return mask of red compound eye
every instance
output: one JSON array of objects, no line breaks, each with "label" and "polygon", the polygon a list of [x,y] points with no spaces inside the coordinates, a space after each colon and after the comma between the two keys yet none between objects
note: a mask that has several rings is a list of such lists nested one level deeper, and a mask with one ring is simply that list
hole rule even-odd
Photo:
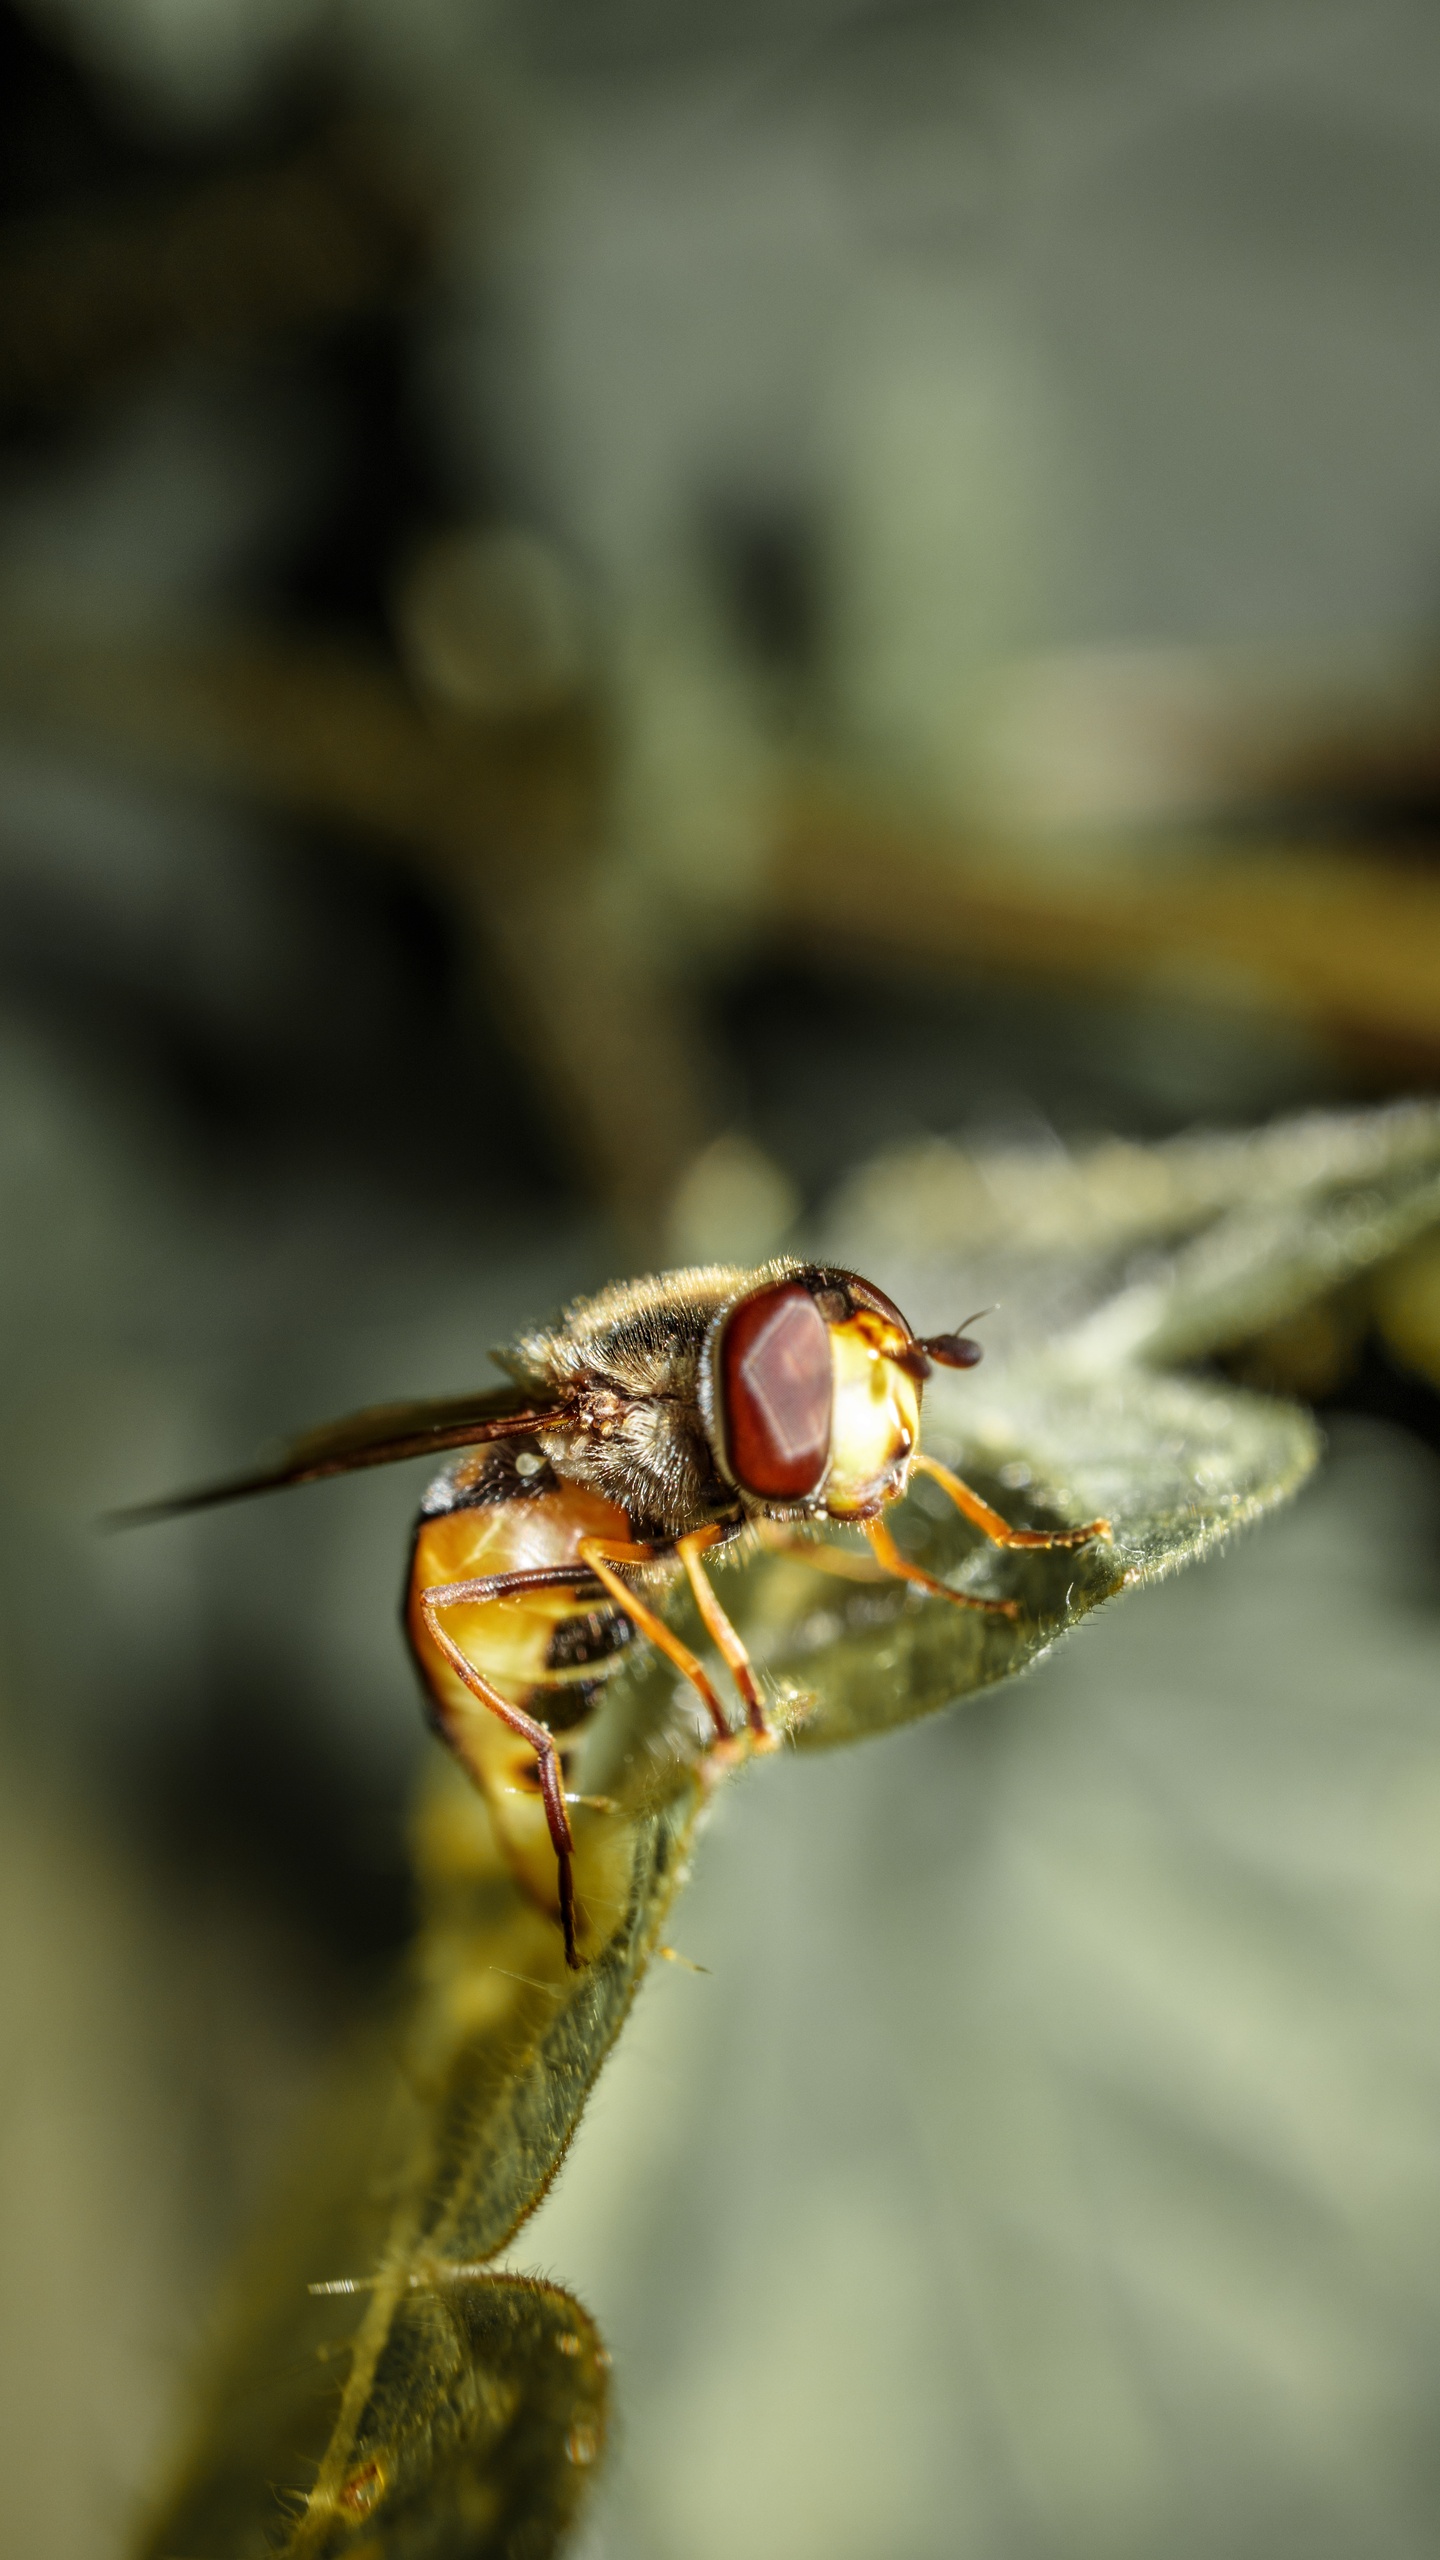
[{"label": "red compound eye", "polygon": [[718,1379],[728,1461],[737,1484],[763,1500],[796,1500],[815,1492],[823,1477],[829,1457],[832,1389],[831,1351],[827,1327],[807,1289],[788,1282],[743,1301],[726,1324],[720,1347]]}]

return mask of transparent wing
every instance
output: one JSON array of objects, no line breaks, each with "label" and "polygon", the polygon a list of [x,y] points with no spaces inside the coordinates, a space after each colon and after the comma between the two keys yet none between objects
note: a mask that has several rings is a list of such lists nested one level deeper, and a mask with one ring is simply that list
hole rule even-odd
[{"label": "transparent wing", "polygon": [[138,1525],[334,1475],[523,1432],[544,1417],[533,1394],[507,1382],[495,1387],[453,1396],[372,1407],[312,1429],[290,1442],[276,1459],[244,1474],[124,1509],[108,1516],[112,1526]]}]

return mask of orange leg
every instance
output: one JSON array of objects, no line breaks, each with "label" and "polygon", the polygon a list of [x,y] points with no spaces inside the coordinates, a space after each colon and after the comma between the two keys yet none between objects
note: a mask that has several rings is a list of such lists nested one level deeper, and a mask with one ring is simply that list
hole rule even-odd
[{"label": "orange leg", "polygon": [[875,1586],[891,1577],[871,1558],[821,1540],[808,1537],[784,1524],[762,1521],[757,1526],[761,1545],[768,1552],[790,1556],[834,1577]]},{"label": "orange leg", "polygon": [[[419,1595],[424,1624],[441,1653],[476,1699],[535,1750],[538,1779],[558,1868],[559,1902],[567,1965],[580,1970],[576,1941],[572,1859],[574,1842],[566,1808],[557,1742],[545,1726],[524,1713],[489,1683],[439,1624],[438,1611],[450,1606],[516,1596],[538,1586],[588,1580],[588,1576],[561,1576],[551,1569],[456,1582],[424,1589]],[[450,1727],[437,1700],[437,1707],[449,1744],[479,1784],[479,1773],[467,1759],[461,1734]]]},{"label": "orange leg", "polygon": [[1077,1546],[1090,1540],[1110,1535],[1111,1523],[1102,1518],[1074,1528],[1040,1531],[1016,1529],[948,1468],[927,1454],[916,1453],[911,1465],[937,1481],[964,1516],[1000,1547],[1026,1549],[1062,1549]]},{"label": "orange leg", "polygon": [[665,1623],[612,1568],[619,1563],[651,1563],[657,1561],[656,1550],[647,1545],[588,1536],[579,1542],[579,1553],[594,1576],[631,1619],[696,1689],[715,1727],[717,1739],[731,1741],[730,1727],[717,1692],[700,1662]]},{"label": "orange leg", "polygon": [[683,1564],[700,1614],[711,1638],[731,1672],[746,1708],[748,1723],[756,1743],[767,1747],[773,1744],[757,1677],[742,1641],[717,1600],[699,1560],[702,1553],[717,1542],[724,1532],[714,1525],[683,1536],[677,1543],[677,1552]]},{"label": "orange leg", "polygon": [[863,1522],[864,1532],[876,1556],[887,1572],[957,1606],[1015,1618],[1020,1612],[1015,1601],[984,1598],[954,1589],[903,1556],[884,1521],[876,1518]]}]

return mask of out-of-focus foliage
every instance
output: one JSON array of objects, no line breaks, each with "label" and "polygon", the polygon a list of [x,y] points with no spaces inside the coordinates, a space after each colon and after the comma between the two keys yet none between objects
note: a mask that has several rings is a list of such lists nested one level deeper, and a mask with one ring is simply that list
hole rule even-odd
[{"label": "out-of-focus foliage", "polygon": [[1426,1237],[1377,1273],[1370,1297],[1381,1334],[1402,1363],[1440,1387],[1440,1246],[1433,1237]]},{"label": "out-of-focus foliage", "polygon": [[[582,1763],[577,1872],[590,1964],[568,1976],[553,1923],[524,1903],[498,1858],[482,1806],[448,1770],[423,1807],[416,1841],[427,1912],[397,2006],[355,2056],[284,2207],[242,2279],[185,2471],[142,2547],[149,2560],[248,2560],[270,2551],[405,2560],[553,2548],[573,2517],[603,2436],[603,2352],[567,2296],[486,2272],[547,2189],[660,1935],[709,1792],[674,1676],[653,1658],[617,1682]],[[797,1744],[849,1741],[937,1710],[1018,1671],[1104,1598],[1185,1564],[1295,1489],[1315,1459],[1317,1436],[1303,1412],[1228,1384],[1164,1374],[1146,1362],[1223,1351],[1358,1284],[1401,1303],[1422,1235],[1440,1221],[1440,1113],[1417,1108],[1158,1149],[1102,1149],[1088,1159],[931,1155],[869,1174],[837,1216],[835,1243],[861,1232],[873,1268],[887,1215],[914,1312],[928,1322],[937,1298],[1003,1269],[1013,1316],[986,1381],[938,1381],[927,1406],[927,1442],[1028,1521],[1110,1516],[1114,1538],[1078,1551],[998,1556],[917,1495],[898,1513],[897,1535],[933,1572],[1021,1603],[1014,1620],[944,1609],[897,1586],[823,1580],[796,1554],[753,1561],[734,1586],[737,1612]]]},{"label": "out-of-focus foliage", "polygon": [[406,155],[390,132],[354,122],[333,124],[311,147],[267,168],[88,212],[8,224],[0,235],[0,411],[27,416],[91,397],[183,348],[261,343],[395,302],[415,277],[436,225],[435,206],[417,154]]},{"label": "out-of-focus foliage", "polygon": [[1440,1219],[1440,1111],[1415,1102],[1372,1113],[1309,1116],[1249,1133],[1187,1136],[1149,1147],[1112,1139],[1075,1155],[1050,1147],[971,1153],[937,1140],[887,1156],[854,1177],[833,1212],[827,1238],[835,1250],[878,1258],[918,1304],[957,1285],[979,1288],[999,1303],[986,1340],[1008,1351],[1045,1334],[1087,1365],[1188,1360],[1246,1340],[1360,1273],[1388,1271],[1391,1257]]}]

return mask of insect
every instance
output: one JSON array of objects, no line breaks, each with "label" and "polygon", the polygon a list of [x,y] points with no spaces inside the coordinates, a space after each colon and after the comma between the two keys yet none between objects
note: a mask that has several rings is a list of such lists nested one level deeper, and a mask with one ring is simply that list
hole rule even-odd
[{"label": "insect", "polygon": [[[271,1467],[125,1514],[131,1520],[163,1516],[425,1453],[458,1450],[424,1494],[413,1537],[403,1617],[433,1725],[489,1800],[520,1880],[558,1917],[569,1965],[580,1967],[566,1779],[574,1743],[633,1643],[647,1638],[692,1685],[712,1726],[711,1752],[728,1755],[773,1744],[759,1677],[708,1579],[707,1564],[748,1532],[825,1570],[893,1575],[952,1606],[1015,1614],[1015,1604],[951,1589],[901,1553],[884,1516],[918,1469],[935,1480],[967,1519],[1004,1548],[1072,1547],[1108,1533],[1104,1519],[1059,1530],[1016,1530],[919,1444],[921,1392],[933,1365],[968,1369],[982,1352],[963,1332],[917,1337],[890,1298],[851,1271],[784,1259],[752,1271],[721,1267],[681,1270],[609,1287],[495,1355],[509,1383],[455,1398],[371,1409],[298,1438]],[[736,1731],[707,1669],[651,1605],[658,1587],[682,1574],[745,1710]],[[876,1565],[806,1534],[825,1521],[858,1526]]]}]

